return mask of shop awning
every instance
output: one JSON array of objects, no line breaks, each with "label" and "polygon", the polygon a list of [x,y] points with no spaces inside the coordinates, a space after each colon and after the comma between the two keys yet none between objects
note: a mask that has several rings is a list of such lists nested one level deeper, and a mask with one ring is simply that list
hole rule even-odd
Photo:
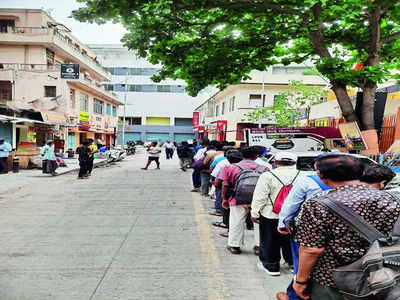
[{"label": "shop awning", "polygon": [[37,123],[41,124],[54,125],[53,123],[46,122],[37,120],[27,119],[28,118],[13,117],[4,115],[0,115],[0,121],[6,122],[17,123],[27,122],[30,123]]}]

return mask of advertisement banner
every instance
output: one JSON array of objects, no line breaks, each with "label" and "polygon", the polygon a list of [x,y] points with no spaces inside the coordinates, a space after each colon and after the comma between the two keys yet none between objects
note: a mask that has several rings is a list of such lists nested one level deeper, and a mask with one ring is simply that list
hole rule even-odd
[{"label": "advertisement banner", "polygon": [[43,121],[52,123],[62,125],[68,124],[68,119],[66,115],[62,112],[53,111],[41,110],[41,114],[43,119]]},{"label": "advertisement banner", "polygon": [[193,127],[197,127],[199,124],[199,112],[193,112],[192,125]]},{"label": "advertisement banner", "polygon": [[367,150],[367,146],[364,140],[360,130],[357,123],[355,122],[351,122],[349,123],[345,123],[339,124],[339,129],[342,136],[345,142],[347,150]]},{"label": "advertisement banner", "polygon": [[89,114],[87,112],[81,111],[80,110],[79,118],[79,122],[83,124],[89,124]]}]

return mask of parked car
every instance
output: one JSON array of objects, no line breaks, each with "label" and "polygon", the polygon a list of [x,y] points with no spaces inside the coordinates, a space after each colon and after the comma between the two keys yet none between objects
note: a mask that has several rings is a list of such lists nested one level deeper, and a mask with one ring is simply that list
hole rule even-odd
[{"label": "parked car", "polygon": [[[306,152],[295,152],[298,158],[297,163],[297,169],[301,171],[311,172],[310,173],[314,172],[314,163],[316,158],[321,154],[325,153],[326,152],[314,151],[308,151]],[[347,155],[354,156],[360,159],[361,159],[364,164],[376,164],[377,162],[365,156],[360,155],[356,154],[343,153],[341,154]],[[271,164],[272,164],[275,156],[275,153],[269,153],[265,155],[264,155],[263,159],[267,162]]]}]

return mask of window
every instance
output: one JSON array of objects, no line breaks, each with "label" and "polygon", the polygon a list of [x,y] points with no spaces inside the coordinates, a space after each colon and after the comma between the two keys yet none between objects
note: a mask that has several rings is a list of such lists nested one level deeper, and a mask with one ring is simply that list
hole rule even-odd
[{"label": "window", "polygon": [[125,92],[126,90],[126,85],[124,84],[116,84],[115,83],[114,88],[113,90],[117,92]]},{"label": "window", "polygon": [[273,102],[274,102],[273,105],[275,105],[279,98],[279,95],[274,95]]},{"label": "window", "polygon": [[80,94],[80,111],[87,112],[88,112],[88,95],[81,93]]},{"label": "window", "polygon": [[[264,102],[260,95],[259,94],[257,95],[252,94],[250,95],[249,96],[249,103],[250,107],[263,107],[264,103],[262,102]],[[264,101],[265,99],[265,95],[264,95],[263,99],[264,97]]]},{"label": "window", "polygon": [[171,92],[171,86],[169,85],[157,85],[157,92]]},{"label": "window", "polygon": [[114,68],[114,75],[120,76],[121,75],[129,75],[129,68],[124,67],[120,68],[122,67],[118,67]]},{"label": "window", "polygon": [[7,33],[8,31],[8,27],[14,27],[15,25],[14,20],[0,20],[0,32],[3,33]]},{"label": "window", "polygon": [[179,85],[172,85],[171,88],[171,92],[176,93],[184,93],[185,91],[185,86]]},{"label": "window", "polygon": [[109,104],[107,103],[106,109],[106,113],[107,115],[111,115],[111,104]]},{"label": "window", "polygon": [[226,102],[224,102],[222,103],[221,114],[224,115],[225,113]]},{"label": "window", "polygon": [[215,111],[215,115],[216,117],[219,116],[219,105],[216,105]]},{"label": "window", "polygon": [[93,102],[93,109],[94,113],[101,115],[103,115],[104,107],[104,102],[97,99],[94,99]]},{"label": "window", "polygon": [[112,84],[105,84],[104,86],[106,91],[114,91],[114,85]]},{"label": "window", "polygon": [[56,86],[45,86],[44,89],[45,89],[44,93],[45,95],[43,96],[48,97],[56,97]]},{"label": "window", "polygon": [[0,81],[0,100],[12,100],[12,85],[10,81]]},{"label": "window", "polygon": [[142,92],[157,92],[157,86],[155,85],[142,85]]},{"label": "window", "polygon": [[231,99],[230,97],[229,104],[229,111],[232,112],[235,110],[235,97],[234,95]]},{"label": "window", "polygon": [[141,118],[139,117],[129,117],[127,118],[126,119],[126,123],[130,125],[141,125]]},{"label": "window", "polygon": [[112,113],[113,117],[116,117],[117,115],[117,107],[115,106],[113,106],[113,110]]}]

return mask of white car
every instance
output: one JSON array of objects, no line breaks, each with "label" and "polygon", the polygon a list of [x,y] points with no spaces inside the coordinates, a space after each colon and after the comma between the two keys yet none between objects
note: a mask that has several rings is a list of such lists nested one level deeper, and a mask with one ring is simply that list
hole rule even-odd
[{"label": "white car", "polygon": [[[308,151],[306,152],[294,152],[294,154],[296,154],[298,158],[297,163],[297,169],[301,171],[304,171],[311,174],[315,172],[314,169],[314,163],[316,158],[320,155],[327,152],[313,151]],[[340,154],[353,156],[359,158],[365,164],[376,164],[377,162],[365,156],[360,155],[356,154],[342,153]],[[262,159],[266,161],[267,163],[272,164],[275,156],[275,153],[269,153],[265,155]]]}]

